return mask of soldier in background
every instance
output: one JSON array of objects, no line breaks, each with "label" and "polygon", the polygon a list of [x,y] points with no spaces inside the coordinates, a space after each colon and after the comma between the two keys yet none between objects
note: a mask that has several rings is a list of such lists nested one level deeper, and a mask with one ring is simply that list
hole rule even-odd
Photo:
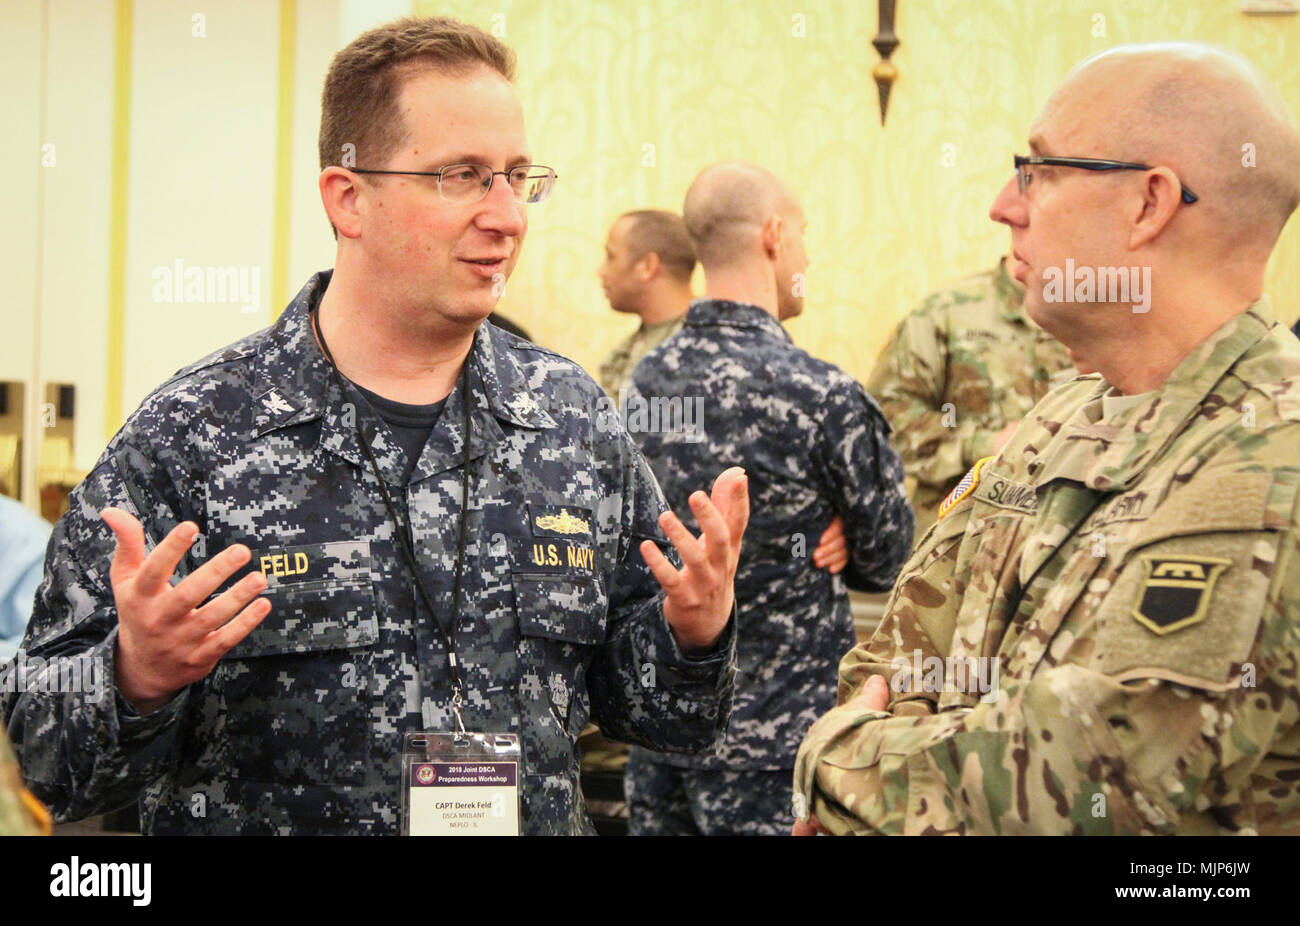
[{"label": "soldier in background", "polygon": [[1024,311],[1024,289],[1009,275],[1005,256],[992,271],[976,274],[930,295],[901,321],[875,365],[866,387],[880,404],[893,430],[892,442],[904,463],[909,494],[916,514],[918,541],[936,518],[938,506],[977,459],[997,452],[1027,411],[1057,383],[1074,374],[1071,361],[1063,346],[1032,321]]},{"label": "soldier in background", "polygon": [[[630,386],[636,363],[682,328],[691,299],[690,281],[697,258],[682,218],[673,212],[654,210],[626,212],[610,228],[600,275],[604,291],[614,311],[638,314],[642,325],[612,353],[601,369],[601,383],[615,400]],[[625,802],[592,797],[592,793],[607,786],[607,782],[591,775],[623,775],[627,766],[628,746],[605,737],[595,725],[589,725],[579,740],[583,771],[594,791],[587,795],[592,813],[622,820],[628,815]],[[844,537],[843,520],[837,515],[822,535],[812,555],[814,565],[833,575],[843,570],[848,562],[848,549]],[[607,819],[597,821],[601,826],[610,824]]]},{"label": "soldier in background", "polygon": [[[889,426],[875,403],[853,377],[797,348],[780,322],[803,311],[802,279],[808,264],[802,240],[806,220],[795,196],[772,173],[750,164],[725,163],[703,170],[687,192],[683,215],[705,272],[706,297],[692,304],[683,329],[640,361],[628,401],[628,425],[674,509],[683,512],[698,476],[716,466],[739,465],[748,472],[755,503],[736,578],[738,668],[734,709],[724,744],[714,754],[686,757],[634,749],[629,765],[631,829],[634,834],[778,834],[789,830],[791,760],[809,724],[835,701],[835,665],[855,641],[846,585],[865,591],[887,590],[911,546],[913,518],[902,487],[903,469],[888,442]],[[839,550],[849,564],[839,576],[811,555],[814,540],[829,524],[842,534]],[[635,414],[647,406],[671,407],[676,401],[683,417],[640,429]]]},{"label": "soldier in background", "polygon": [[640,323],[636,330],[618,345],[601,365],[599,379],[601,385],[612,398],[617,399],[630,383],[634,369],[642,357],[680,329],[692,297],[691,280],[696,258],[681,217],[671,212],[656,210],[637,210],[620,215],[608,231],[604,261],[599,272],[602,288],[614,312],[638,315]]},{"label": "soldier in background", "polygon": [[[1280,98],[1245,60],[1209,45],[1177,44],[1113,48],[1084,62],[1067,77],[1030,130],[1029,149],[989,213],[1012,230],[1015,276],[1025,282],[1028,313],[1098,376],[1083,376],[1051,392],[1030,412],[997,458],[980,460],[941,507],[940,519],[905,567],[879,631],[840,664],[840,706],[816,722],[801,748],[794,778],[802,833],[1252,834],[1294,832],[1300,811],[1300,449],[1300,346],[1261,295],[1267,261],[1300,197],[1300,134]],[[1249,169],[1240,163],[1243,138],[1271,154]],[[1090,299],[1082,268],[1116,282]],[[1128,271],[1130,291],[1118,288],[1118,270]]]},{"label": "soldier in background", "polygon": [[[690,281],[697,261],[680,215],[660,210],[637,210],[622,214],[608,229],[605,254],[599,275],[604,293],[614,312],[638,315],[639,327],[613,349],[599,369],[599,383],[615,402],[630,384],[633,370],[642,357],[680,329],[692,296]],[[583,774],[624,775],[628,752],[626,744],[610,740],[593,724],[583,731],[579,741]],[[627,816],[624,802],[587,796],[592,814],[622,820]],[[590,778],[590,784],[599,787],[600,781]]]}]

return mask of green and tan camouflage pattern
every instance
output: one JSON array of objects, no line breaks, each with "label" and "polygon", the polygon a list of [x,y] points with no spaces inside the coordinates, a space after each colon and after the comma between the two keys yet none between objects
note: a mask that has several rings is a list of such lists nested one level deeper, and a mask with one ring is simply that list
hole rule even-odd
[{"label": "green and tan camouflage pattern", "polygon": [[616,346],[601,364],[598,377],[599,383],[611,397],[618,398],[621,392],[630,386],[636,366],[644,356],[680,330],[685,321],[685,314],[675,318],[649,325],[642,324],[630,335]]},{"label": "green and tan camouflage pattern", "polygon": [[[800,749],[794,778],[796,810],[813,813],[832,833],[1083,834],[1296,834],[1300,825],[1300,345],[1261,299],[1198,346],[1146,400],[1100,421],[1105,382],[1095,374],[1059,387],[1036,406],[1002,454],[985,466],[977,488],[928,531],[901,574],[878,632],[843,658],[838,706],[815,723]],[[1158,635],[1137,618],[1146,607],[1146,556],[1223,561],[1200,619]],[[995,656],[999,679],[986,696],[953,678],[929,692],[916,671],[926,657],[957,660]],[[875,712],[847,703],[874,673],[891,682],[888,710]]]},{"label": "green and tan camouflage pattern", "polygon": [[16,758],[2,727],[0,730],[0,836],[39,835],[48,833],[49,818],[38,819],[33,807],[34,799],[26,792]]},{"label": "green and tan camouflage pattern", "polygon": [[1030,320],[1023,310],[1023,291],[1007,272],[1004,258],[995,269],[965,279],[933,293],[901,321],[874,367],[866,388],[881,406],[893,430],[892,444],[904,462],[907,490],[916,513],[918,539],[936,518],[939,504],[977,460],[992,453],[993,438],[1005,425],[1019,420],[1055,385],[1074,372],[1064,347]]}]

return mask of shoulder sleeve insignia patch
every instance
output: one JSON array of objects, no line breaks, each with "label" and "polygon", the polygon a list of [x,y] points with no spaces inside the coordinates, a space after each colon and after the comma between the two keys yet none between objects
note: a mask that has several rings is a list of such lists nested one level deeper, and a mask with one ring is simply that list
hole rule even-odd
[{"label": "shoulder sleeve insignia patch", "polygon": [[1196,624],[1205,618],[1213,587],[1218,577],[1233,562],[1228,559],[1187,555],[1183,556],[1146,555],[1140,557],[1146,571],[1138,596],[1138,602],[1130,615],[1154,633],[1163,636]]},{"label": "shoulder sleeve insignia patch", "polygon": [[953,507],[972,493],[979,486],[980,473],[982,468],[994,457],[990,456],[979,459],[971,469],[959,482],[939,506],[938,518],[942,519]]}]

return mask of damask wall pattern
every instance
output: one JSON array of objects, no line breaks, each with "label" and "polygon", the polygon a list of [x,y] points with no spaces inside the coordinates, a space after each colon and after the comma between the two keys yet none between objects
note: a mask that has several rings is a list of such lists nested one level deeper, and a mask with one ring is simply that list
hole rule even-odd
[{"label": "damask wall pattern", "polygon": [[[990,267],[1010,242],[1007,231],[987,218],[989,204],[1011,172],[1011,155],[1024,150],[1028,126],[1064,73],[1088,55],[1120,43],[1180,39],[1212,40],[1249,56],[1273,79],[1295,115],[1300,113],[1300,16],[1246,16],[1236,0],[899,0],[895,26],[902,43],[892,58],[900,73],[882,129],[874,81],[876,4],[862,0],[635,0],[515,0],[434,2],[417,0],[417,12],[459,17],[502,35],[519,55],[519,85],[534,158],[556,168],[561,179],[550,201],[531,209],[527,244],[499,308],[544,342],[594,370],[604,354],[636,321],[609,311],[596,278],[607,227],[618,214],[632,208],[680,209],[685,189],[701,167],[722,159],[741,157],[773,169],[800,195],[809,221],[806,314],[787,325],[798,345],[865,380],[894,323],[928,291],[948,280]],[[1292,219],[1274,256],[1266,284],[1282,318],[1290,324],[1300,310],[1300,219]]]}]

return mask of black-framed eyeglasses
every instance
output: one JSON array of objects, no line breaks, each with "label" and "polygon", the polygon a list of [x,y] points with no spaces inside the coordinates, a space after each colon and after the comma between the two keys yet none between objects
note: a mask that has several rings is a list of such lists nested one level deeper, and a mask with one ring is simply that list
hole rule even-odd
[{"label": "black-framed eyeglasses", "polygon": [[557,175],[553,169],[539,165],[518,165],[507,171],[494,171],[486,165],[472,164],[456,164],[443,167],[436,171],[408,171],[350,168],[353,172],[362,174],[436,176],[439,196],[446,201],[457,204],[470,204],[485,199],[498,173],[506,178],[516,201],[529,204],[543,202],[552,191]]},{"label": "black-framed eyeglasses", "polygon": [[[1014,161],[1019,191],[1024,196],[1032,175],[1024,168],[1036,165],[1073,167],[1093,171],[1128,170],[1152,170],[1152,166],[1139,163],[1102,159],[1044,156],[1027,156],[1014,155]],[[1189,204],[1197,202],[1199,197],[1180,182],[1182,202]]]}]

